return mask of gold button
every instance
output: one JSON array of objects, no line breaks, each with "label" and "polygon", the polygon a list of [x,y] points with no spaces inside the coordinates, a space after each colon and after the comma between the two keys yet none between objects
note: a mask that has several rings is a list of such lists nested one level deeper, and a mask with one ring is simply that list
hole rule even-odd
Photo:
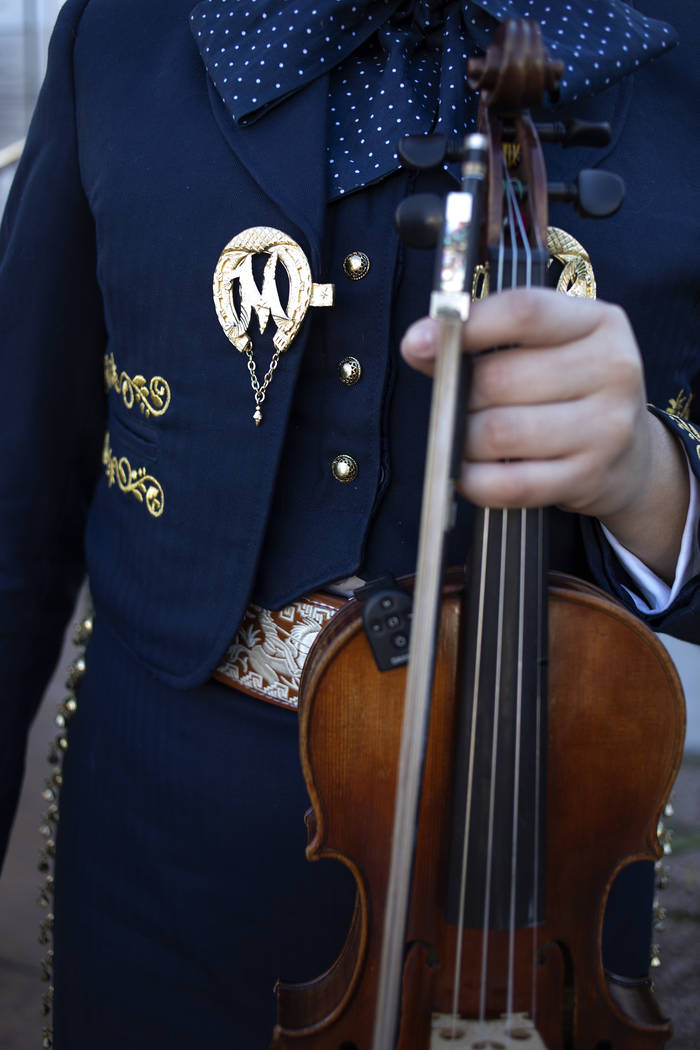
[{"label": "gold button", "polygon": [[363,252],[357,251],[353,251],[346,256],[343,264],[343,268],[346,276],[352,280],[359,280],[366,276],[370,268],[370,261],[367,255]]},{"label": "gold button", "polygon": [[357,463],[350,455],[342,454],[335,457],[331,467],[334,478],[338,481],[344,483],[352,482],[358,477],[359,470]]},{"label": "gold button", "polygon": [[359,360],[352,356],[344,358],[339,364],[338,369],[340,380],[346,385],[351,386],[356,384],[359,380],[361,376],[361,366]]}]

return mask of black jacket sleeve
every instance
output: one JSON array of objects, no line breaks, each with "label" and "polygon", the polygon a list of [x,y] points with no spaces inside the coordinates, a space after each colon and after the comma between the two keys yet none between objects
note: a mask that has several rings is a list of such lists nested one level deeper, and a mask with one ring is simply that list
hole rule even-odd
[{"label": "black jacket sleeve", "polygon": [[7,206],[0,237],[0,374],[4,398],[0,423],[2,458],[0,477],[0,645],[2,676],[0,703],[0,861],[3,856],[21,782],[27,730],[58,655],[63,631],[83,576],[83,538],[87,508],[100,463],[101,439],[104,427],[103,357],[105,340],[102,306],[96,278],[95,239],[91,214],[81,186],[75,126],[72,57],[75,34],[86,0],[70,0],[61,11],[50,48],[48,71]]},{"label": "black jacket sleeve", "polygon": [[[662,612],[643,615],[638,611],[625,587],[635,589],[634,584],[604,537],[598,524],[590,519],[583,519],[584,540],[590,565],[597,582],[609,591],[634,613],[644,619],[653,630],[663,632],[696,644],[700,643],[700,577],[695,576],[686,583],[670,606]],[[700,483],[700,430],[691,422],[681,417],[650,406],[650,410],[668,426],[683,445],[691,469]]]}]

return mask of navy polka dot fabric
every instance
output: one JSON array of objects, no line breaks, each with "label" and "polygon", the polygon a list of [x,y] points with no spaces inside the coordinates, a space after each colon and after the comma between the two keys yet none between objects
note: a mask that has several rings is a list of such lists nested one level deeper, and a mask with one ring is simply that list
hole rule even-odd
[{"label": "navy polka dot fabric", "polygon": [[330,200],[376,180],[397,169],[396,142],[405,134],[438,131],[458,137],[475,125],[476,100],[466,83],[467,58],[484,50],[499,22],[511,16],[537,19],[550,54],[563,60],[566,68],[560,87],[560,100],[564,103],[599,92],[673,46],[678,41],[674,30],[663,22],[645,17],[621,0],[490,0],[447,2],[441,0],[251,0],[201,0],[190,14],[192,29],[207,70],[233,119],[243,126],[263,116],[268,109],[321,75],[329,74],[328,179]]}]

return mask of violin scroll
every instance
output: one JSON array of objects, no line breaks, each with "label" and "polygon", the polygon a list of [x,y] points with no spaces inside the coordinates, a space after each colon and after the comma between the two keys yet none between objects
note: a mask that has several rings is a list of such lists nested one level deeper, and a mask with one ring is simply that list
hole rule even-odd
[{"label": "violin scroll", "polygon": [[468,70],[470,87],[479,92],[483,105],[500,109],[525,108],[540,104],[545,94],[555,95],[559,81],[564,71],[564,63],[559,60],[552,60],[543,44],[537,23],[530,20],[508,19],[502,24],[484,56],[470,60]]}]

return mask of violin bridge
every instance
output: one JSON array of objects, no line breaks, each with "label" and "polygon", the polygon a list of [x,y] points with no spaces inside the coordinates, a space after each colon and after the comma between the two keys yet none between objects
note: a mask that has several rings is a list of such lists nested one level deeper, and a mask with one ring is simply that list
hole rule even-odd
[{"label": "violin bridge", "polygon": [[500,1018],[480,1021],[456,1018],[449,1014],[435,1013],[432,1018],[430,1050],[503,1050],[547,1050],[531,1019],[525,1013],[514,1013]]}]

